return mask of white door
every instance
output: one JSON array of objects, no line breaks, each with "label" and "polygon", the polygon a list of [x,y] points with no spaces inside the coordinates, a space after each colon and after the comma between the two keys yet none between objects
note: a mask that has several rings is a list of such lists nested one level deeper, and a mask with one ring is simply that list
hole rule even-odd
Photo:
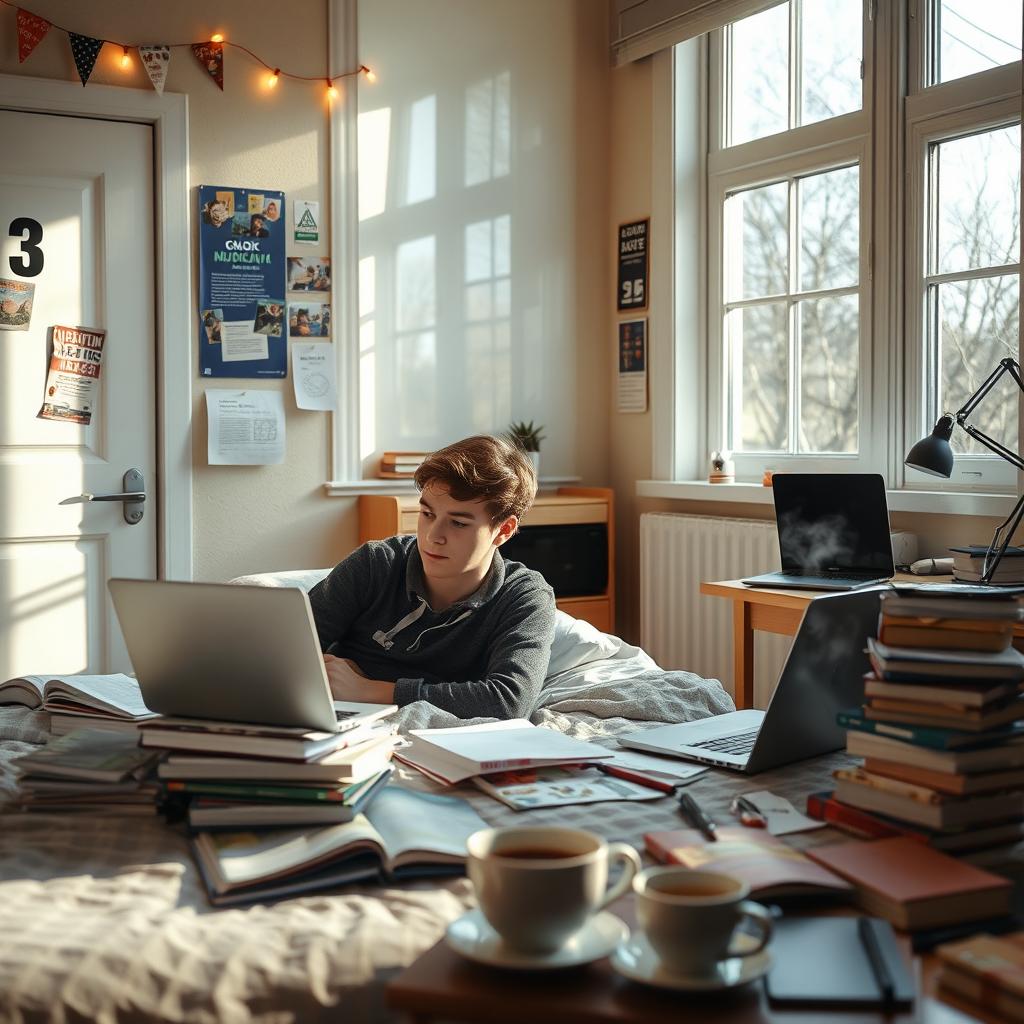
[{"label": "white door", "polygon": [[[110,576],[156,578],[157,566],[153,148],[152,128],[148,125],[0,110],[0,278],[34,284],[34,302],[29,331],[0,330],[0,681],[20,674],[128,671],[129,663],[105,583]],[[99,386],[89,426],[36,418],[43,401],[48,363],[48,332],[55,325],[106,329]],[[147,494],[142,521],[130,526],[118,501],[60,505],[62,499],[88,492],[97,495],[121,493],[124,473],[131,468],[141,472]]]}]

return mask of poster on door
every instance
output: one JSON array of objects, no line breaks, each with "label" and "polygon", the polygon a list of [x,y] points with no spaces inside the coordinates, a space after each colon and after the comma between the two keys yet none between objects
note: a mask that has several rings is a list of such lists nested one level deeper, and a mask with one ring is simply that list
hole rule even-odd
[{"label": "poster on door", "polygon": [[52,349],[43,402],[38,418],[64,421],[85,425],[90,424],[100,377],[103,349],[106,332],[102,330],[56,325],[52,331]]},{"label": "poster on door", "polygon": [[284,205],[284,193],[280,191],[211,186],[199,186],[199,281],[200,373],[207,378],[281,378],[287,376],[287,342],[283,332],[266,329],[268,308],[282,309],[286,275]]}]

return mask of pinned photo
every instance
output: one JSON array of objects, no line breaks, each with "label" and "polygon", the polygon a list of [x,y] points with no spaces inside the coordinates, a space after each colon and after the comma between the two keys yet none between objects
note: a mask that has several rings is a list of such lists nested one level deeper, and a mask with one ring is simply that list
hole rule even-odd
[{"label": "pinned photo", "polygon": [[0,278],[0,330],[9,331],[27,331],[30,326],[35,284],[9,279]]},{"label": "pinned photo", "polygon": [[330,274],[330,257],[287,257],[287,286],[290,291],[329,291],[331,283]]},{"label": "pinned photo", "polygon": [[235,213],[235,194],[233,190],[219,190],[214,193],[216,201],[224,203],[227,209],[229,217],[233,217]]},{"label": "pinned photo", "polygon": [[210,309],[202,311],[201,315],[204,329],[207,339],[210,344],[220,344],[222,340],[222,327],[224,316],[222,309]]},{"label": "pinned photo", "polygon": [[265,198],[263,194],[257,194],[253,193],[248,195],[248,213],[251,214],[257,213],[262,214],[264,210]]},{"label": "pinned photo", "polygon": [[283,333],[285,306],[283,300],[264,299],[257,302],[257,311],[253,327],[253,333],[263,334],[273,337],[281,337]]},{"label": "pinned photo", "polygon": [[330,305],[325,303],[293,303],[288,306],[289,320],[289,337],[298,338],[306,338],[313,337],[328,338],[330,334]]},{"label": "pinned photo", "polygon": [[270,234],[266,220],[262,213],[258,214],[251,214],[236,213],[233,218],[232,227],[232,235],[237,236],[261,238],[267,238]]},{"label": "pinned photo", "polygon": [[281,208],[277,200],[271,199],[265,203],[263,213],[268,222],[274,222],[279,219],[281,212]]},{"label": "pinned photo", "polygon": [[231,220],[233,215],[229,207],[223,199],[216,198],[206,202],[202,209],[202,218],[205,224],[209,224],[216,228],[220,228]]}]

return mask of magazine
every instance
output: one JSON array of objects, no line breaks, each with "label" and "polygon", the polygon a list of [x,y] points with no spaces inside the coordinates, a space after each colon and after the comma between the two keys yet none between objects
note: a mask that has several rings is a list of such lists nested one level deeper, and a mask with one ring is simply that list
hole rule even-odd
[{"label": "magazine", "polygon": [[664,792],[618,778],[603,775],[594,768],[578,768],[563,766],[520,769],[475,777],[473,781],[481,790],[517,811],[544,807],[561,806],[621,800],[653,800],[665,796]]}]

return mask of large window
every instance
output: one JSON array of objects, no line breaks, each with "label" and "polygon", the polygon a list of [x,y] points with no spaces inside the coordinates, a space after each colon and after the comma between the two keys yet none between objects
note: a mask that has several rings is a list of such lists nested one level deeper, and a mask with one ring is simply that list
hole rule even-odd
[{"label": "large window", "polygon": [[[1005,355],[1018,356],[1020,177],[1020,90],[1021,0],[922,0],[904,23],[893,2],[866,13],[862,0],[791,0],[713,33],[710,39],[707,180],[708,264],[708,393],[706,447],[733,449],[740,478],[757,479],[764,468],[862,469],[885,472],[890,486],[923,484],[902,474],[902,453],[946,410],[955,410]],[[1009,468],[958,431],[955,485],[1010,484]],[[992,396],[981,412],[984,430],[1016,449],[1018,396],[1013,388]]]}]

